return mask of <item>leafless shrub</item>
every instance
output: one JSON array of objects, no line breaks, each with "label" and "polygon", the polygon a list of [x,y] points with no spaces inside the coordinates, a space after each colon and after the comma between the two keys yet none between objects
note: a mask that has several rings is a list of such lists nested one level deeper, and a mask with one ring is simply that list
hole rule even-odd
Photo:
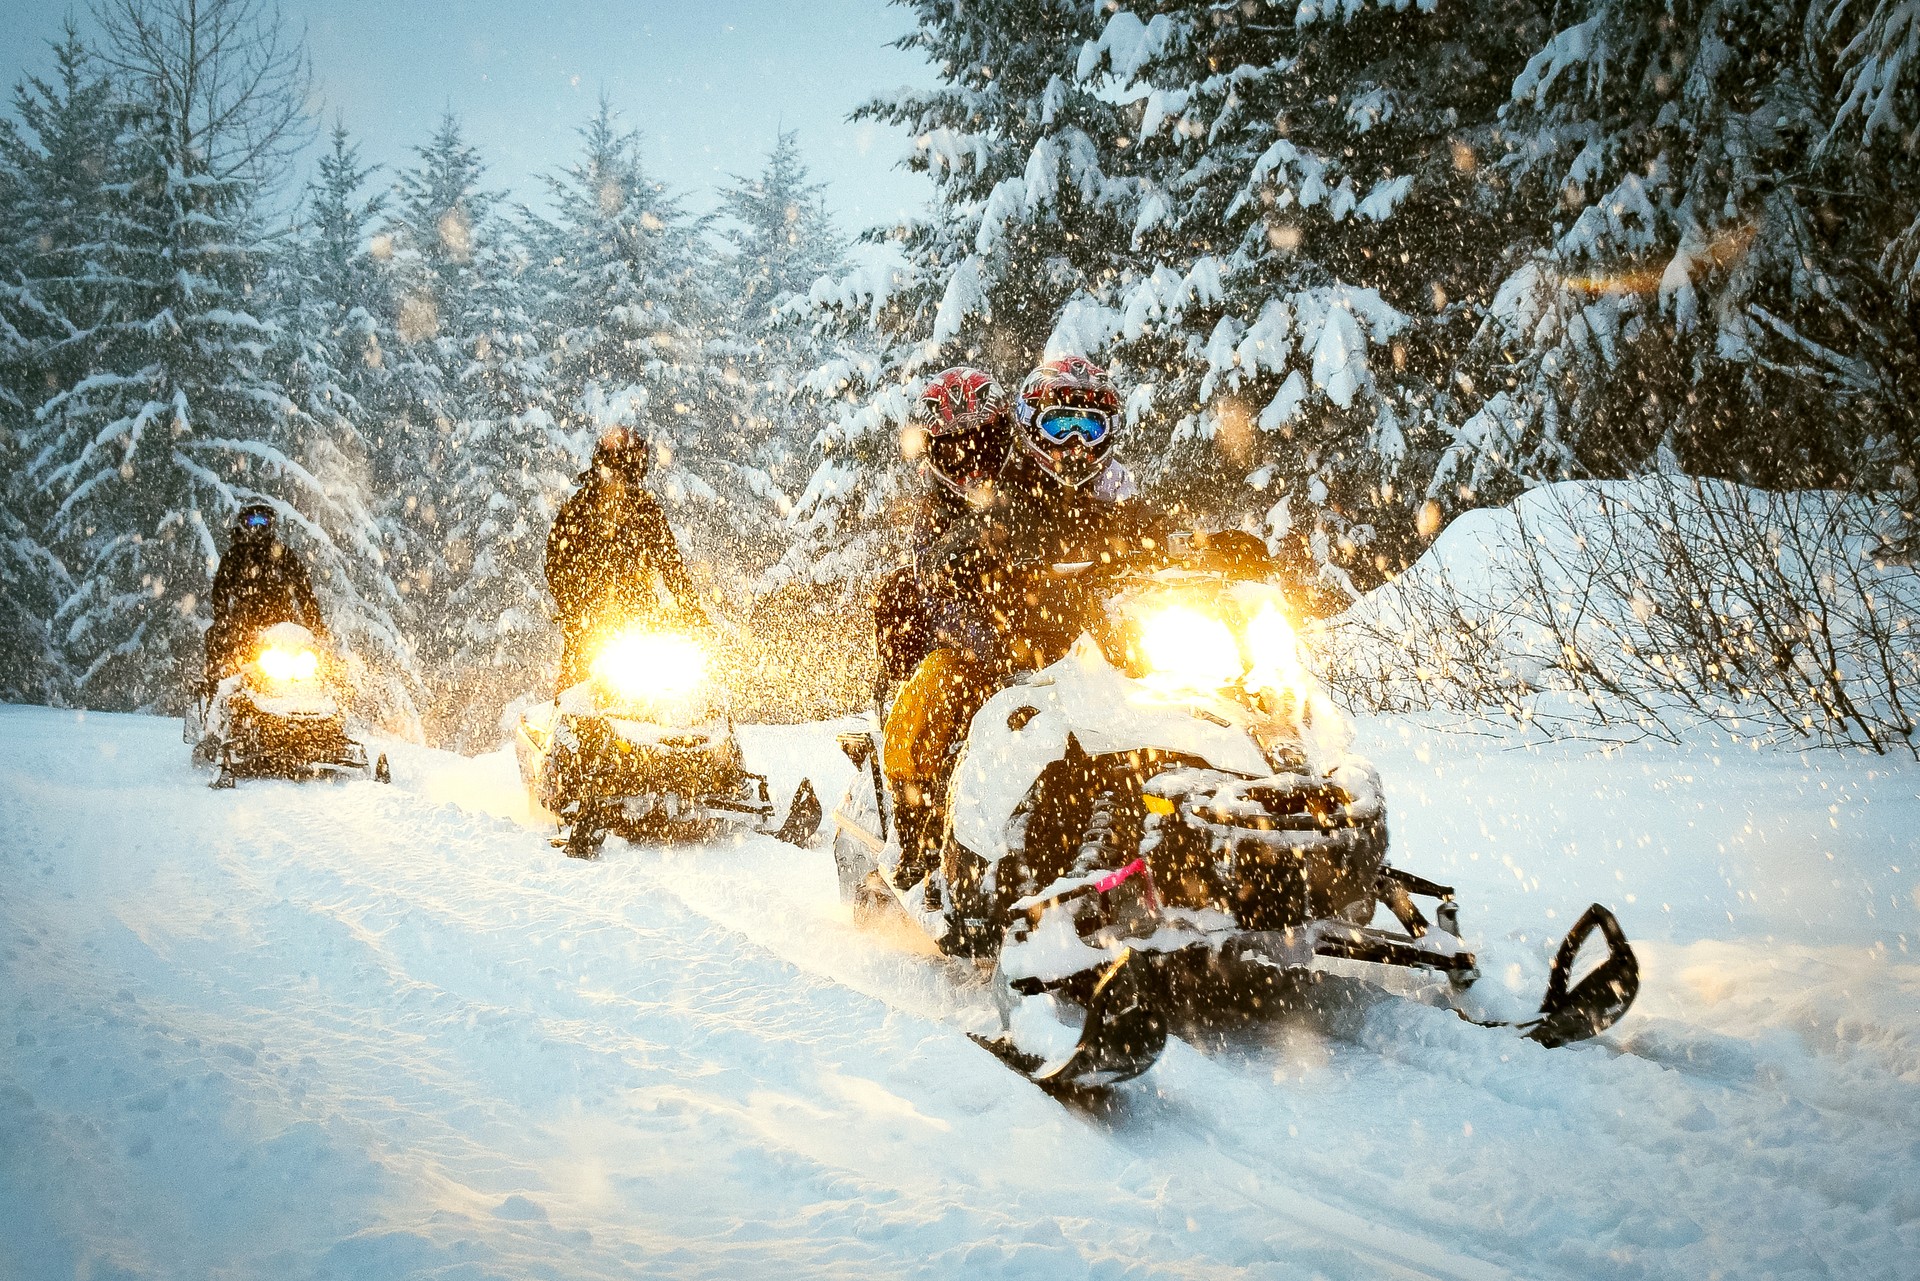
[{"label": "leafless shrub", "polygon": [[1494,708],[1527,722],[1617,728],[1672,737],[1687,723],[1708,719],[1737,734],[1796,737],[1833,745],[1920,750],[1915,689],[1920,686],[1920,574],[1885,557],[1870,499],[1822,491],[1771,493],[1711,479],[1659,475],[1630,482],[1556,485],[1529,494],[1504,513],[1475,513],[1487,530],[1467,581],[1435,556],[1322,629],[1319,653],[1327,682],[1353,706],[1382,710]]}]

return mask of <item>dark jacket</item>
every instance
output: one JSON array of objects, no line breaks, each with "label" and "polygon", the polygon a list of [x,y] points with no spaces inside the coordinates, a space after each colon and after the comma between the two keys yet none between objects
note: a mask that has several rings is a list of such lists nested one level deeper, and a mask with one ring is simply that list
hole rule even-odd
[{"label": "dark jacket", "polygon": [[608,480],[593,468],[582,474],[580,487],[563,505],[550,531],[546,551],[546,577],[559,614],[563,635],[561,688],[585,677],[583,645],[594,629],[612,620],[660,618],[670,607],[660,598],[663,585],[684,621],[703,626],[707,618],[663,511],[649,492],[635,484]]},{"label": "dark jacket", "polygon": [[207,672],[210,680],[217,680],[247,662],[253,639],[260,631],[282,622],[300,623],[321,638],[327,634],[308,571],[298,557],[275,539],[236,538],[218,565],[210,598],[212,623],[206,635]]},{"label": "dark jacket", "polygon": [[[1087,561],[1102,563],[1165,550],[1168,525],[1162,516],[1135,502],[1104,499],[1091,487],[1066,491],[1047,478],[1028,475],[1016,459],[1005,472],[994,503],[982,510],[956,506],[923,509],[911,532],[913,574],[921,604],[923,646],[955,648],[992,667],[1027,666],[1058,657],[1084,625],[1084,616],[1072,585],[1046,582],[1044,567],[1056,563]],[[1043,590],[1035,591],[1037,571]]]}]

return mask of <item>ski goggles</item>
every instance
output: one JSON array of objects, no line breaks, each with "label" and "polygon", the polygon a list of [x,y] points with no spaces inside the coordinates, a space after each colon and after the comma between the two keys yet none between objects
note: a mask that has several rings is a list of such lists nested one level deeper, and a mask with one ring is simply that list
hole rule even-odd
[{"label": "ski goggles", "polygon": [[1063,406],[1057,406],[1041,410],[1035,417],[1035,427],[1040,435],[1053,444],[1065,446],[1077,441],[1088,446],[1097,445],[1106,438],[1111,428],[1111,417],[1103,410]]},{"label": "ski goggles", "polygon": [[251,530],[266,530],[272,523],[272,516],[265,512],[250,512],[240,517],[239,523],[242,527]]}]

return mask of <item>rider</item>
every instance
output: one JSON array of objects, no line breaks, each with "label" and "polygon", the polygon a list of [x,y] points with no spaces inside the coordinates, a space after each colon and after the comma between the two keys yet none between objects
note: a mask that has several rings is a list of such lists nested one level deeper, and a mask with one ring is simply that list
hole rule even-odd
[{"label": "rider", "polygon": [[915,403],[911,422],[923,441],[922,470],[930,480],[912,507],[905,538],[911,562],[888,575],[877,587],[874,604],[877,645],[881,662],[881,684],[906,680],[933,647],[938,633],[967,625],[954,616],[952,595],[932,570],[946,536],[964,517],[993,511],[1000,503],[995,484],[1012,444],[1011,418],[1006,397],[989,373],[975,367],[957,366],[935,375]]},{"label": "rider", "polygon": [[1013,671],[1034,669],[1061,656],[1083,620],[1061,618],[1029,595],[1014,568],[1024,563],[1089,562],[1164,545],[1163,524],[1126,501],[1125,473],[1112,457],[1121,405],[1107,373],[1080,357],[1048,361],[1025,379],[1012,407],[1014,446],[989,502],[971,503],[916,528],[914,568],[929,645],[887,715],[884,758],[902,852],[901,885],[909,885],[937,862],[944,837],[946,787],[955,758],[974,713]]},{"label": "rider", "polygon": [[208,686],[216,685],[247,662],[251,645],[258,632],[284,621],[306,626],[321,641],[327,635],[309,573],[297,555],[274,537],[275,510],[264,502],[243,505],[236,517],[230,546],[217,567],[210,598],[212,622],[205,636],[205,669]]},{"label": "rider", "polygon": [[563,692],[586,677],[592,633],[611,616],[630,619],[658,616],[677,609],[680,622],[705,628],[708,621],[664,513],[645,485],[652,451],[648,441],[623,426],[607,432],[597,442],[590,466],[578,476],[579,488],[561,507],[548,537],[545,566],[548,584],[558,608],[563,640],[558,689]]}]

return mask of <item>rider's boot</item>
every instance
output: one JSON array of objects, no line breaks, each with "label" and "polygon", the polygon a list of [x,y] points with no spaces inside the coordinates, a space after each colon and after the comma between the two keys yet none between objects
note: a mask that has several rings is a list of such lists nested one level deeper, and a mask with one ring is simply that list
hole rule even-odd
[{"label": "rider's boot", "polygon": [[902,855],[895,874],[895,883],[903,891],[918,883],[939,866],[945,826],[945,807],[938,802],[939,792],[923,784],[908,780],[895,780],[891,789],[895,800],[894,818]]}]

